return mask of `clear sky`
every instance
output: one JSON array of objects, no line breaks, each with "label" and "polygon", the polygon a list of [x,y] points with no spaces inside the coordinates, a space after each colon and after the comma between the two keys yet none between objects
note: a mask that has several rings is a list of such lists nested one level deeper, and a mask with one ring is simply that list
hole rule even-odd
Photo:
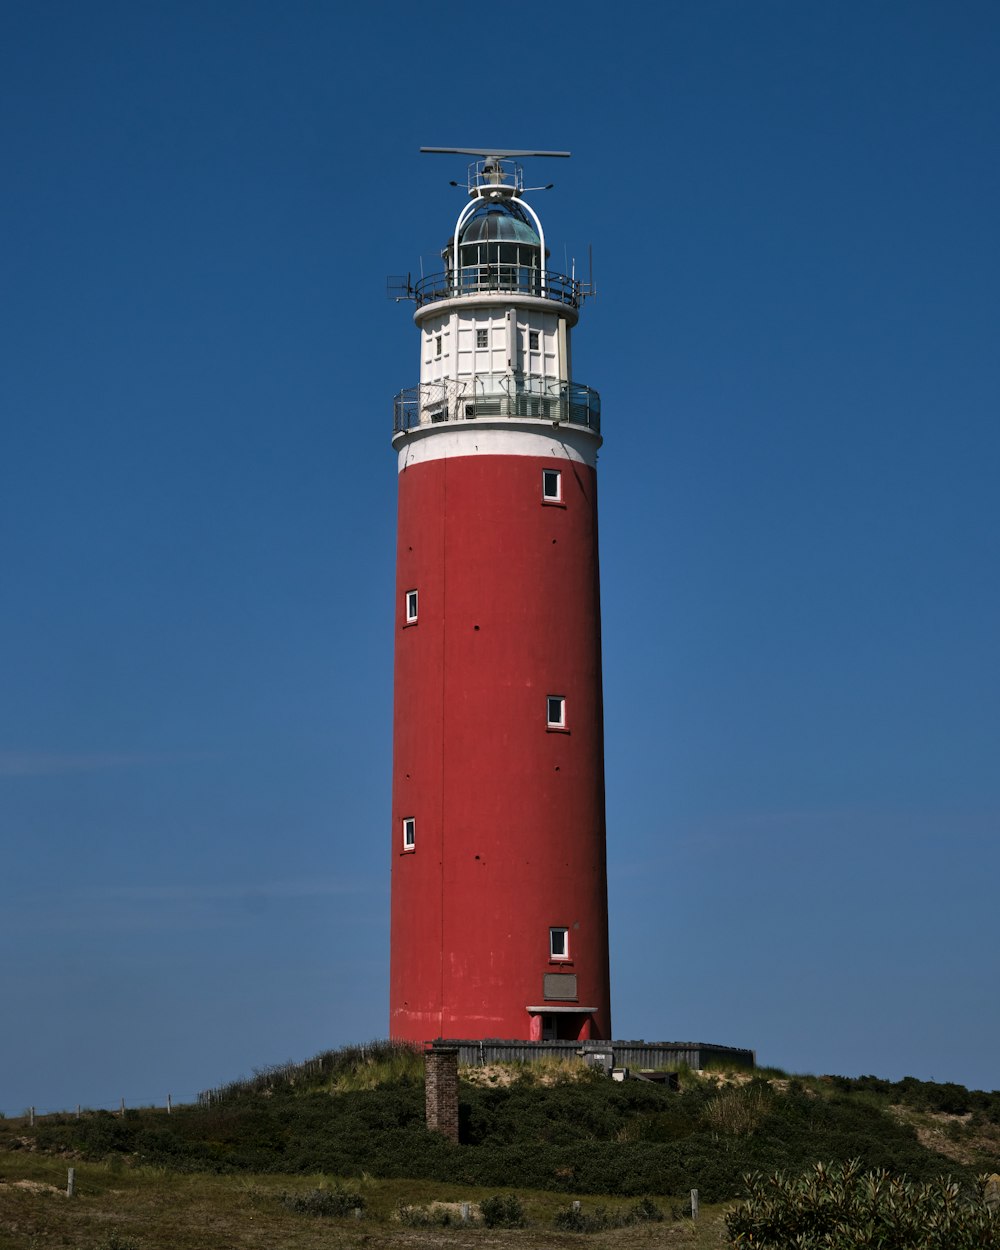
[{"label": "clear sky", "polygon": [[603,394],[602,543],[613,1011],[616,1036],[738,1044],[789,1070],[921,1077],[1000,1087],[998,522],[1000,7],[989,2],[714,0],[637,4],[458,5],[6,0],[0,11],[0,416],[0,881],[0,1109],[175,1100],[259,1066],[386,1034],[395,460],[390,447],[392,395],[419,378],[411,306],[386,300],[385,275],[432,269],[461,205],[465,160],[418,156],[420,144],[570,148],[573,160],[530,163],[554,264],[593,249],[599,297],[587,305],[573,345],[575,374]]}]

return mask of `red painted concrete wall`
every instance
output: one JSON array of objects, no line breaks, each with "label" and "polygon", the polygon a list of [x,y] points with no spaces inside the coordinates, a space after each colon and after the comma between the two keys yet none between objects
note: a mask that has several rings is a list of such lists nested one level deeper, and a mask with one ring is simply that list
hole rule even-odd
[{"label": "red painted concrete wall", "polygon": [[[578,1005],[596,1007],[589,1036],[610,1037],[596,476],[586,465],[520,455],[481,455],[434,460],[410,466],[399,475],[395,680],[390,1034],[395,1038],[423,1041],[439,1037],[538,1037],[525,1007],[543,1004],[543,975],[569,971],[578,977]],[[567,732],[547,730],[546,696],[566,696]],[[561,470],[563,503],[542,502],[542,467]],[[569,961],[549,960],[549,926],[569,928]],[[406,626],[404,596],[411,588],[419,591],[418,622]],[[403,818],[416,819],[416,849],[403,851]]]}]

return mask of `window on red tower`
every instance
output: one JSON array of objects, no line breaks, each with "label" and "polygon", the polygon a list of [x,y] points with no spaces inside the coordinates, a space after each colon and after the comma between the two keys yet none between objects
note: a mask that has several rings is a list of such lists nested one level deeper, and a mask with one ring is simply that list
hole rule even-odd
[{"label": "window on red tower", "polygon": [[407,623],[415,623],[418,618],[418,592],[414,589],[406,592],[405,599],[405,618]]},{"label": "window on red tower", "polygon": [[547,699],[547,723],[549,728],[564,728],[566,724],[566,718],[565,697],[549,695]]},{"label": "window on red tower", "polygon": [[555,501],[561,501],[561,471],[552,469],[543,469],[542,495],[544,500]]},{"label": "window on red tower", "polygon": [[413,850],[415,847],[415,818],[404,818],[402,822],[403,846],[403,850]]},{"label": "window on red tower", "polygon": [[553,927],[549,929],[550,941],[550,959],[569,959],[568,938],[568,928]]}]

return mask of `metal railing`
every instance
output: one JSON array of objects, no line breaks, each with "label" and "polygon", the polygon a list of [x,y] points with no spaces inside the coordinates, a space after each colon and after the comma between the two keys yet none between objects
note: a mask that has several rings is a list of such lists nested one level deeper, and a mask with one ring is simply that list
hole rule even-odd
[{"label": "metal railing", "polygon": [[484,377],[419,384],[399,392],[394,398],[394,434],[441,423],[479,419],[524,418],[580,426],[600,434],[600,396],[596,391],[582,384],[531,375],[488,375]]},{"label": "metal railing", "polygon": [[590,292],[588,285],[566,275],[525,265],[496,263],[464,266],[456,273],[446,272],[429,275],[407,285],[406,293],[400,298],[413,298],[418,307],[431,302],[469,295],[497,292],[530,295],[555,301],[576,308]]}]

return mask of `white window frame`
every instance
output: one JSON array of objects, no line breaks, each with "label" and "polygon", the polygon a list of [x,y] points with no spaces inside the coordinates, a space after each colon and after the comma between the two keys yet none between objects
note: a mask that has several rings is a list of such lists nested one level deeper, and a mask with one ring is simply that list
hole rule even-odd
[{"label": "white window frame", "polygon": [[443,335],[438,333],[435,337],[435,357],[438,358],[442,356],[443,350]]},{"label": "white window frame", "polygon": [[[561,470],[547,468],[542,470],[542,499],[548,502],[562,502],[561,485]],[[555,493],[549,493],[547,487],[552,476],[554,475]]]},{"label": "white window frame", "polygon": [[[569,927],[554,926],[549,929],[550,948],[549,955],[550,960],[570,961],[569,936]],[[562,952],[557,952],[555,948],[557,935],[561,935]]]},{"label": "white window frame", "polygon": [[[557,728],[561,729],[566,727],[566,701],[565,696],[555,695],[546,695],[547,727],[552,728]],[[558,719],[553,718],[554,705],[557,705]]]},{"label": "white window frame", "polygon": [[480,327],[476,329],[476,346],[478,350],[489,347],[489,331],[485,328]]},{"label": "white window frame", "polygon": [[528,347],[529,351],[536,351],[540,350],[540,332],[537,330],[528,330]]},{"label": "white window frame", "polygon": [[417,623],[418,617],[418,593],[417,589],[412,589],[405,592],[404,597],[404,616],[407,624]]},{"label": "white window frame", "polygon": [[415,849],[415,817],[406,817],[402,819],[402,843],[404,851],[411,851]]}]

